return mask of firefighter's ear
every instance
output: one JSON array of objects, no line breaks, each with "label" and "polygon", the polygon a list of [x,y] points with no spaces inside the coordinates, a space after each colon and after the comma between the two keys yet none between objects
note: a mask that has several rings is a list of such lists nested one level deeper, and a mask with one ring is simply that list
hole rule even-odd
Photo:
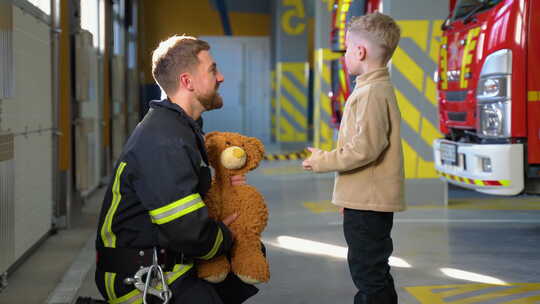
[{"label": "firefighter's ear", "polygon": [[189,91],[193,91],[194,89],[191,76],[189,73],[183,73],[179,75],[179,79],[178,77],[180,87],[182,87],[188,90]]}]

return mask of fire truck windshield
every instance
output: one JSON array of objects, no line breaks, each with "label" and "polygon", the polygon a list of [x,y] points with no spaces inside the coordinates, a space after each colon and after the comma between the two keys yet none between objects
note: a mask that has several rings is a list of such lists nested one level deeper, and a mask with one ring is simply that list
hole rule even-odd
[{"label": "fire truck windshield", "polygon": [[465,17],[469,17],[473,15],[491,8],[504,0],[459,0],[454,11],[453,18],[455,20],[460,19]]}]

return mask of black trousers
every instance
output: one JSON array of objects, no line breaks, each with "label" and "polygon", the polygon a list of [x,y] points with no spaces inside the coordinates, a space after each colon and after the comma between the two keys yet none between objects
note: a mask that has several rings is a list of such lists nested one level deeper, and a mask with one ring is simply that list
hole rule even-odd
[{"label": "black trousers", "polygon": [[[168,303],[175,304],[240,304],[257,293],[259,289],[252,285],[244,283],[235,275],[231,273],[228,276],[223,282],[216,284],[212,284],[197,277],[195,271],[191,271],[178,279],[169,286],[173,294],[173,299]],[[119,280],[115,280],[115,290],[118,297],[125,294],[133,290],[133,286],[124,284],[123,281],[124,276],[119,276]],[[96,270],[96,284],[101,294],[107,298],[103,272]],[[162,301],[156,297],[152,296],[148,296],[147,301],[152,304],[162,303]]]},{"label": "black trousers", "polygon": [[393,279],[390,273],[390,268],[388,260],[393,250],[393,245],[391,237],[391,231],[393,224],[393,213],[389,212],[381,212],[347,209],[344,210],[344,221],[343,226],[345,238],[348,245],[348,263],[353,281],[358,290],[354,300],[354,304],[397,304],[397,296],[394,285]]}]

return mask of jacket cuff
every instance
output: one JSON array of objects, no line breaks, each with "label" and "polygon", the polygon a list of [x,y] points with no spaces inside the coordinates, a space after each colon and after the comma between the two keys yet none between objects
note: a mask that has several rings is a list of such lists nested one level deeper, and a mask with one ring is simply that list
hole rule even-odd
[{"label": "jacket cuff", "polygon": [[233,244],[233,240],[232,233],[230,230],[224,223],[217,221],[216,223],[221,230],[223,234],[223,240],[220,252],[223,254],[229,253],[231,249]]},{"label": "jacket cuff", "polygon": [[311,157],[312,163],[311,162],[313,172],[318,173],[323,173],[331,171],[325,168],[328,166],[325,166],[324,161],[325,161],[324,156],[328,152],[320,150],[315,152],[314,152]]}]

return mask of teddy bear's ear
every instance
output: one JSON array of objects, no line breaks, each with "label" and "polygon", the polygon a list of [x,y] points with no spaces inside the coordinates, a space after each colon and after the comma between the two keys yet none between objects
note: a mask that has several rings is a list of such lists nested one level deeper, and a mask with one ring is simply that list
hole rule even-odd
[{"label": "teddy bear's ear", "polygon": [[219,138],[219,132],[215,131],[213,132],[211,132],[205,135],[205,144],[207,149],[209,149],[217,143],[216,140],[218,136]]},{"label": "teddy bear's ear", "polygon": [[207,134],[206,133],[205,140],[206,152],[207,152],[209,160],[211,166],[215,168],[215,165],[218,163],[219,157],[218,153],[219,149],[219,140],[221,133],[219,132],[211,132]]},{"label": "teddy bear's ear", "polygon": [[247,141],[246,147],[246,151],[249,156],[248,159],[248,163],[247,167],[251,170],[255,169],[263,158],[264,156],[264,146],[261,141],[255,138],[254,138],[249,137]]},{"label": "teddy bear's ear", "polygon": [[261,159],[264,157],[265,152],[265,148],[261,141],[259,139],[255,138],[250,138],[251,144],[255,146],[259,154]]}]

